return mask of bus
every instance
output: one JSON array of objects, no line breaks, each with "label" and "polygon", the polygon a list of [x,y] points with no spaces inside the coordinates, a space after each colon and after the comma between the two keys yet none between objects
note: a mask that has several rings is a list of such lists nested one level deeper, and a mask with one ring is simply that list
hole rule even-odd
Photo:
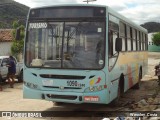
[{"label": "bus", "polygon": [[72,103],[79,104],[84,103],[107,104],[118,99],[130,88],[134,87],[139,89],[142,77],[146,74],[147,70],[148,58],[147,30],[132,22],[130,20],[111,9],[110,7],[102,5],[89,5],[73,4],[71,5],[61,5],[33,8],[30,9],[27,19],[25,40],[24,61],[24,66],[23,75],[24,73],[23,97],[30,99],[39,99],[56,102],[57,103]]}]

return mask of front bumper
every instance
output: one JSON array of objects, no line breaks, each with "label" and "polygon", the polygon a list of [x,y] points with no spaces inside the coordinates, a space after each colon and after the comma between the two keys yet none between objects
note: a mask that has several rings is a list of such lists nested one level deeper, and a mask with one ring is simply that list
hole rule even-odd
[{"label": "front bumper", "polygon": [[101,91],[86,93],[70,92],[64,92],[48,91],[44,91],[33,89],[31,89],[25,86],[23,86],[23,98],[36,99],[40,99],[49,101],[58,102],[73,103],[77,104],[86,103],[91,103],[104,104],[108,104],[109,102],[109,97],[106,96],[109,96],[109,93],[107,89],[101,90]]}]

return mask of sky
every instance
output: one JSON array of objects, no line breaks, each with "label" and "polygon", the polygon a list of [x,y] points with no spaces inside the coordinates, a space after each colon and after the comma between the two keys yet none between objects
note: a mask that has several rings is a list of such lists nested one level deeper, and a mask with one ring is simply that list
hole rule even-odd
[{"label": "sky", "polygon": [[[126,17],[130,19],[134,22],[138,24],[142,24],[146,22],[160,22],[160,0],[98,0],[96,1],[88,3],[91,4],[105,5],[109,6],[116,11],[120,13]],[[50,5],[63,4],[87,4],[86,2],[82,2],[87,0],[13,0],[15,1],[30,7],[32,8],[37,7]]]}]

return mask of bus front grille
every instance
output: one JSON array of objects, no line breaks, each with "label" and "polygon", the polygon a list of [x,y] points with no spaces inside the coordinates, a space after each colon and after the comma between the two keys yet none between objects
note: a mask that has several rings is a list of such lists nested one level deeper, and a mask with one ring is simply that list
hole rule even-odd
[{"label": "bus front grille", "polygon": [[65,95],[59,95],[51,94],[47,94],[47,97],[53,99],[62,99],[73,100],[77,99],[77,96]]},{"label": "bus front grille", "polygon": [[73,79],[77,80],[81,80],[85,79],[85,76],[81,76],[69,75],[60,75],[46,74],[42,74],[39,76],[43,78],[47,78],[60,79],[71,79],[69,80]]},{"label": "bus front grille", "polygon": [[44,86],[42,87],[48,88],[61,89],[83,89],[79,87],[65,87],[61,88],[63,87],[53,86]]}]

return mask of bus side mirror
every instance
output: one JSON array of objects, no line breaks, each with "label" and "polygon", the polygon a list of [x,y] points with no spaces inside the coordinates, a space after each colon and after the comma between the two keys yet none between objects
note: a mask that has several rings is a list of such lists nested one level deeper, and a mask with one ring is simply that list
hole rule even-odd
[{"label": "bus side mirror", "polygon": [[20,36],[21,28],[17,28],[16,31],[15,39],[18,40],[20,40]]},{"label": "bus side mirror", "polygon": [[122,38],[116,38],[115,47],[116,51],[118,52],[122,51]]}]

